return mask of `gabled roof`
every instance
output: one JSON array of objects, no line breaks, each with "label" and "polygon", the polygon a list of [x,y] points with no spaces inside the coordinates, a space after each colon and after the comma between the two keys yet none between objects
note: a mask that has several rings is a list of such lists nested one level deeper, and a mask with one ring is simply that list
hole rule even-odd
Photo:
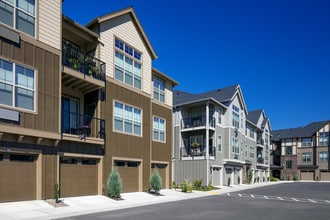
[{"label": "gabled roof", "polygon": [[172,86],[175,86],[179,84],[177,81],[168,76],[157,69],[153,67],[152,70],[154,75],[155,74],[156,74],[165,79],[168,81],[170,81],[172,84]]},{"label": "gabled roof", "polygon": [[262,110],[252,110],[254,111],[249,111],[246,117],[246,119],[255,124],[256,125],[257,125],[260,118],[264,111]]},{"label": "gabled roof", "polygon": [[138,32],[139,33],[147,48],[153,60],[157,58],[157,55],[154,50],[146,34],[143,29],[141,24],[137,17],[135,12],[134,11],[133,7],[129,7],[124,9],[111,13],[98,17],[95,18],[85,26],[88,28],[89,28],[94,25],[97,24],[116,18],[123,15],[128,14],[132,17],[132,20],[136,27]]},{"label": "gabled roof", "polygon": [[330,123],[330,121],[322,121],[318,122],[314,122],[302,127],[292,128],[279,130],[275,130],[271,132],[272,136],[272,140],[276,141],[281,139],[292,138],[308,137],[312,137],[316,132],[327,124]]}]

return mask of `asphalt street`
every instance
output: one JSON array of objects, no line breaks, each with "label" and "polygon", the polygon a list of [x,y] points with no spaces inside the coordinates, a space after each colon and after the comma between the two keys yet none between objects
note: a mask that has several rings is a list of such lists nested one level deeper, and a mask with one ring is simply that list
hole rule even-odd
[{"label": "asphalt street", "polygon": [[195,199],[191,199],[159,204],[108,212],[97,213],[88,215],[65,218],[66,220],[95,219],[107,219],[144,220],[183,219],[227,219],[229,220],[242,219],[246,220],[253,219],[282,220],[291,219],[309,220],[314,219],[329,219],[330,215],[330,183],[308,182],[309,183],[295,182],[262,187],[258,188],[220,195],[208,196]]}]

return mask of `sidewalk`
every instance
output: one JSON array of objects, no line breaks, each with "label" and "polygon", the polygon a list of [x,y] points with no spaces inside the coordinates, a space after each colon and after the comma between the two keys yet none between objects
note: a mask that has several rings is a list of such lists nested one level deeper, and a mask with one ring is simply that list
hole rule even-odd
[{"label": "sidewalk", "polygon": [[223,186],[221,189],[204,192],[200,191],[194,191],[191,193],[184,193],[180,190],[168,189],[161,190],[161,196],[156,196],[145,192],[123,193],[121,195],[124,200],[117,201],[101,195],[63,198],[64,203],[68,206],[54,207],[43,200],[37,200],[17,202],[0,203],[0,215],[2,220],[21,219],[53,219],[99,212],[106,211],[111,211],[121,209],[167,202],[189,199],[212,195],[223,194],[236,191],[282,183],[284,182],[266,182],[264,183],[260,183],[248,185],[243,184],[229,187]]}]

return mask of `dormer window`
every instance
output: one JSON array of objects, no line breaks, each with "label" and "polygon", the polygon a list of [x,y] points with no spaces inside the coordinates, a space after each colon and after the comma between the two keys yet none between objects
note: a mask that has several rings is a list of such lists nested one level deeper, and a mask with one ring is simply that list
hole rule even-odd
[{"label": "dormer window", "polygon": [[153,93],[153,98],[159,101],[164,103],[165,101],[165,81],[162,80],[157,77],[154,76],[153,79],[154,90]]}]

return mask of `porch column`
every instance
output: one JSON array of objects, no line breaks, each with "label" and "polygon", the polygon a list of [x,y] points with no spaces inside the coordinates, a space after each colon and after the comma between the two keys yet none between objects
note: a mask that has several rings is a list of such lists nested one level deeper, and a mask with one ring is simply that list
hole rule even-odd
[{"label": "porch column", "polygon": [[207,173],[206,178],[207,182],[205,183],[208,184],[209,182],[210,171],[209,158],[210,158],[209,155],[209,101],[207,101],[206,104],[206,141],[205,139],[206,145],[205,144],[206,148],[206,175]]}]

